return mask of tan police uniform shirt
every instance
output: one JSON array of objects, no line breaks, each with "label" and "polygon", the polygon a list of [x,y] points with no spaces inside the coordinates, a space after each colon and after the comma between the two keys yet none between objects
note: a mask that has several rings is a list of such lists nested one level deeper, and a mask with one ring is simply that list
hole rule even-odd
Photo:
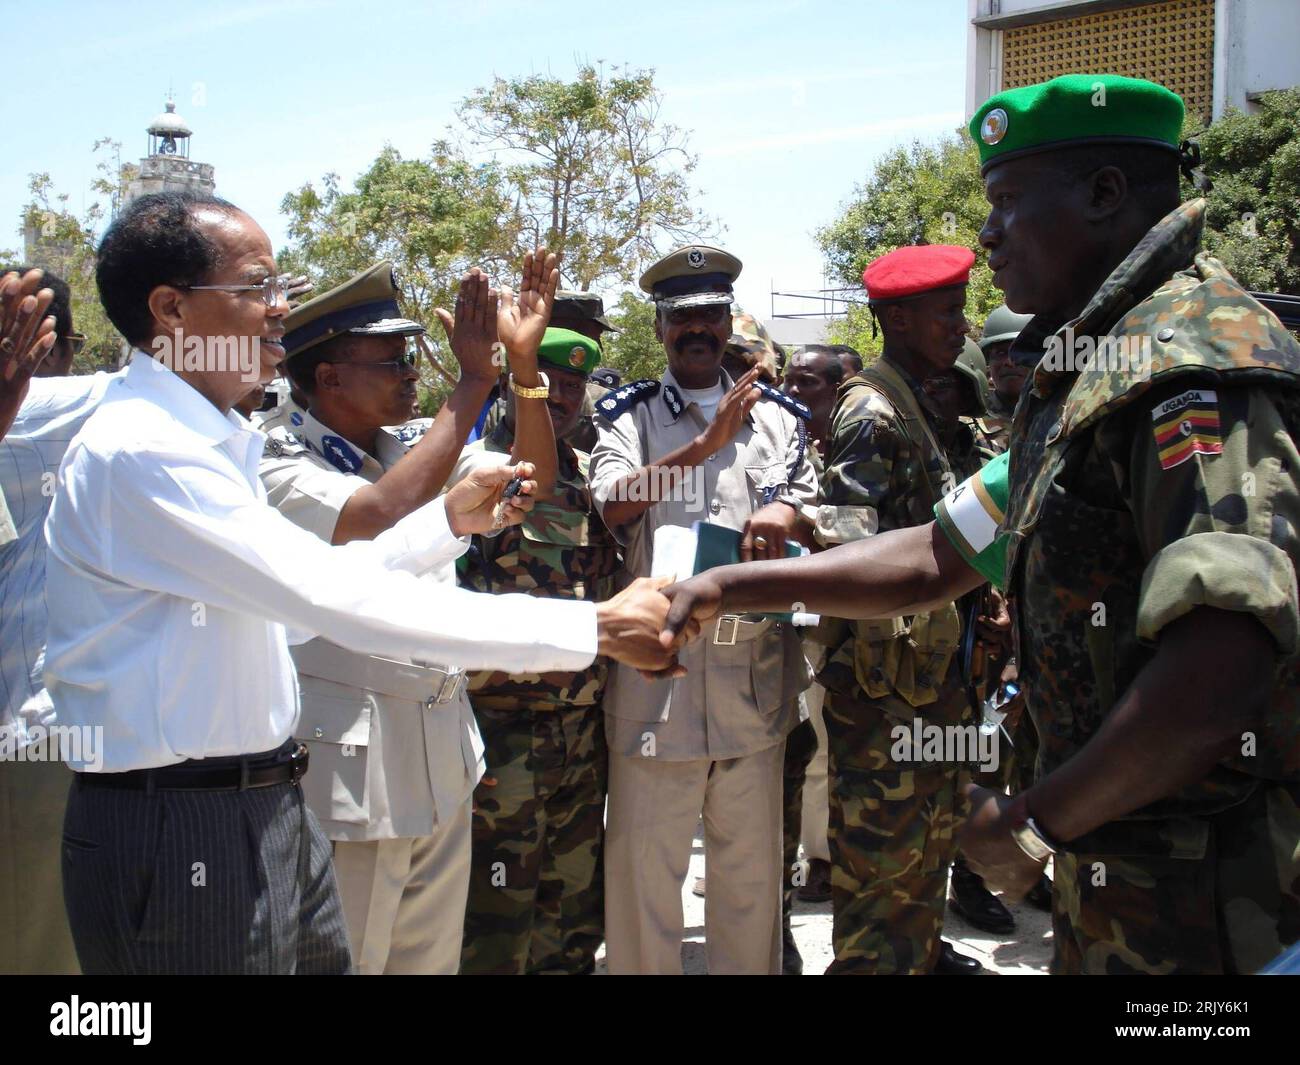
[{"label": "tan police uniform shirt", "polygon": [[[483,773],[483,744],[464,689],[464,674],[447,665],[359,655],[318,637],[292,650],[299,673],[302,706],[298,735],[311,749],[311,767],[303,781],[304,793],[330,839],[354,841],[431,835],[438,825],[449,823]],[[260,471],[271,504],[298,525],[330,541],[340,512],[353,492],[376,480],[403,456],[429,426],[428,418],[380,431],[376,455],[367,454],[341,438],[304,411],[299,425],[270,432]],[[455,585],[454,564],[446,563],[420,576],[434,584]]]},{"label": "tan police uniform shirt", "polygon": [[[627,756],[653,756],[663,760],[730,759],[756,753],[784,740],[799,718],[798,695],[810,682],[797,629],[788,623],[765,620],[734,623],[723,620],[709,624],[704,637],[685,648],[678,658],[688,671],[684,678],[647,681],[631,668],[615,663],[605,698],[609,750]],[[689,527],[698,520],[738,529],[783,485],[802,503],[814,503],[817,491],[806,433],[799,419],[773,398],[755,404],[736,438],[689,473],[682,490],[655,504],[633,523],[610,530],[626,548],[627,577],[651,576],[654,534],[661,526]],[[696,402],[685,403],[680,386],[668,370],[659,383],[634,382],[611,392],[596,407],[597,445],[591,461],[592,497],[602,514],[618,480],[690,442],[706,430],[708,421]],[[734,382],[723,372],[722,386],[729,391]]]}]

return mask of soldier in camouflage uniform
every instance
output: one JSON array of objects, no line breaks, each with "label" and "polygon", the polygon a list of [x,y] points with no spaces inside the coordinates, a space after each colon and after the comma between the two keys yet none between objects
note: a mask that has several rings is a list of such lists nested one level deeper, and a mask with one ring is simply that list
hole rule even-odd
[{"label": "soldier in camouflage uniform", "polygon": [[[603,822],[608,768],[602,704],[607,664],[600,659],[577,674],[512,675],[501,672],[473,674],[468,691],[484,739],[487,773],[475,795],[472,864],[461,973],[591,973],[603,934]],[[484,593],[520,592],[551,597],[596,600],[607,598],[620,563],[617,545],[592,507],[587,477],[589,456],[563,441],[579,417],[589,375],[600,357],[596,342],[573,331],[551,327],[546,333],[538,356],[550,379],[550,408],[557,445],[558,473],[553,496],[538,503],[523,524],[491,537],[477,536],[459,564],[462,585]],[[505,419],[483,439],[466,448],[448,483],[454,483],[480,463],[499,465],[512,450],[515,405],[511,396]]]},{"label": "soldier in camouflage uniform", "polygon": [[811,611],[885,615],[968,589],[983,579],[1006,581],[1019,637],[1021,672],[1041,744],[1036,784],[1011,798],[976,791],[961,843],[972,865],[1014,898],[1036,881],[1046,857],[1055,853],[1054,973],[1252,973],[1300,936],[1300,619],[1295,573],[1300,557],[1300,344],[1211,257],[1199,251],[1206,202],[1178,203],[1177,161],[1183,102],[1160,86],[1134,79],[1089,74],[1004,92],[984,103],[972,120],[992,211],[980,235],[1009,306],[1036,313],[1013,347],[1013,359],[1036,368],[1015,416],[1012,449],[941,501],[938,525],[886,536],[797,563],[764,564],[753,577],[720,571],[693,580],[668,623],[722,609],[761,609],[799,589]]},{"label": "soldier in camouflage uniform", "polygon": [[[962,772],[957,764],[896,758],[894,726],[912,727],[914,719],[944,726],[968,722],[972,714],[953,662],[961,631],[956,606],[950,603],[901,625],[891,620],[835,626],[827,638],[829,657],[818,678],[827,690],[824,715],[829,742],[831,786],[830,813],[835,959],[827,973],[913,973],[979,971],[979,964],[960,955],[940,939],[949,864],[955,854]],[[920,384],[928,375],[952,368],[969,328],[963,309],[972,253],[963,247],[903,247],[871,263],[863,277],[871,304],[884,329],[884,350],[879,360],[842,386],[833,417],[822,492],[826,505],[870,508],[879,531],[925,523],[934,504],[957,481],[935,431]]]},{"label": "soldier in camouflage uniform", "polygon": [[778,385],[781,375],[777,348],[766,328],[753,316],[737,306],[733,312],[732,335],[724,350],[722,367],[734,380],[758,366],[760,379],[770,385]]},{"label": "soldier in camouflage uniform", "polygon": [[1009,356],[1011,344],[1033,316],[1014,313],[1003,304],[991,312],[985,323],[979,345],[987,364],[990,393],[988,397],[988,411],[979,424],[998,453],[1007,449],[1012,417],[1028,371],[1025,367],[1014,365]]},{"label": "soldier in camouflage uniform", "polygon": [[[551,325],[556,328],[568,329],[587,337],[601,347],[603,334],[615,329],[605,316],[603,300],[591,292],[560,290],[557,294]],[[592,419],[594,415],[594,404],[605,396],[609,388],[604,382],[593,377],[588,380],[586,392],[577,423],[566,435],[566,440],[572,447],[589,455],[595,446],[596,434]]]}]

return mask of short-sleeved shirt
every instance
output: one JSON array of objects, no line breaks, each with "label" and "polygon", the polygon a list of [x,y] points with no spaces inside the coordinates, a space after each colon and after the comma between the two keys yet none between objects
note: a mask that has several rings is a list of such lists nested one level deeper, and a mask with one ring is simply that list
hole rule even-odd
[{"label": "short-sleeved shirt", "polygon": [[[728,644],[705,638],[686,646],[678,656],[688,672],[678,679],[647,681],[634,669],[615,663],[604,702],[610,751],[630,757],[644,751],[649,733],[653,735],[655,756],[662,760],[728,759],[756,753],[781,742],[798,721],[798,695],[809,683],[800,640],[793,626],[776,622],[756,638]],[[609,529],[625,548],[625,577],[651,576],[655,530],[667,526],[689,529],[698,520],[741,530],[753,513],[780,493],[810,505],[818,496],[803,422],[770,393],[765,393],[733,440],[688,473],[687,478],[632,522]],[[597,446],[592,456],[590,481],[593,500],[602,514],[624,478],[695,440],[710,424],[697,401],[687,401],[670,370],[657,382],[635,382],[621,386],[596,405]],[[725,390],[734,386],[724,371],[720,379]]]}]

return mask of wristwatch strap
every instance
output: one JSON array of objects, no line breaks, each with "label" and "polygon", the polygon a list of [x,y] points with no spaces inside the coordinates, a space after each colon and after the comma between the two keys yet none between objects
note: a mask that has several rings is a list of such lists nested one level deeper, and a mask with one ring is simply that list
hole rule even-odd
[{"label": "wristwatch strap", "polygon": [[545,399],[549,397],[549,380],[544,372],[539,372],[538,376],[541,383],[538,387],[526,387],[518,385],[512,372],[509,376],[509,387],[518,397],[530,399]]}]

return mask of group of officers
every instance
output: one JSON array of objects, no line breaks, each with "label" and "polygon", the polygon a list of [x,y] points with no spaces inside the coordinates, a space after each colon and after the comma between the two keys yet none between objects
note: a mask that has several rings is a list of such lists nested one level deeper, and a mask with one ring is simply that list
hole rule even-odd
[{"label": "group of officers", "polygon": [[[403,318],[388,262],[295,306],[283,321],[288,398],[252,419],[267,436],[259,472],[268,502],[293,523],[332,545],[373,538],[477,469],[527,461],[536,470],[537,502],[519,523],[476,535],[445,580],[479,592],[596,601],[657,572],[658,532],[708,523],[737,531],[747,593],[688,580],[672,601],[703,621],[668,677],[600,657],[578,672],[470,671],[351,651],[320,637],[292,648],[302,706],[294,734],[311,752],[302,792],[329,839],[353,966],[361,973],[592,973],[603,941],[610,973],[679,973],[684,929],[681,895],[697,830],[704,830],[707,970],[712,973],[800,972],[789,923],[794,892],[833,900],[833,973],[975,973],[981,967],[940,938],[951,875],[953,908],[978,927],[1008,933],[1012,916],[980,880],[1052,906],[1042,859],[1055,853],[1057,971],[1247,971],[1293,939],[1300,847],[1294,673],[1297,462],[1292,434],[1300,404],[1300,348],[1212,259],[1196,258],[1200,202],[1155,210],[1141,181],[1176,181],[1181,100],[1151,83],[1109,77],[1110,107],[1089,107],[1092,79],[1063,79],[992,98],[971,121],[994,214],[981,237],[1008,297],[976,338],[964,311],[973,251],[943,244],[900,248],[869,263],[863,280],[884,349],[867,367],[853,349],[812,344],[785,357],[751,318],[732,312],[739,259],[704,244],[675,249],[641,276],[668,364],[661,379],[624,382],[602,365],[603,305],[592,293],[557,293],[540,343],[499,366],[495,294],[476,270],[463,279],[454,314],[440,314],[462,374],[442,420],[414,418],[422,324]],[[1250,722],[1265,753],[1253,761],[1211,744],[1191,774],[1109,817],[1102,849],[1070,853],[1082,829],[1031,803],[1004,841],[1033,866],[1010,878],[989,841],[961,830],[984,793],[1007,804],[1084,750],[1138,678],[1162,632],[1199,608],[1254,617],[1273,652]],[[1038,367],[1048,338],[1065,325],[1104,336],[1124,326],[1163,337],[1158,383],[1096,368],[1070,377]],[[961,757],[898,751],[898,726],[978,727],[986,701],[1011,711],[999,770],[976,777]],[[871,616],[835,607],[813,577],[860,556],[859,573],[899,572],[907,588]],[[1093,260],[1035,277],[1036,265],[1058,255],[1050,223],[1075,212]],[[973,575],[946,599],[917,591],[946,566]],[[1231,491],[1213,470],[1227,461],[1261,474],[1253,492]],[[1053,189],[1056,165],[1093,184],[1093,203]],[[1045,611],[1055,596],[1090,623],[1078,633]],[[1274,420],[1245,412],[1264,389],[1279,397]],[[1255,568],[1234,570],[1223,559],[1253,539]],[[1140,480],[1158,514],[1123,509]],[[1223,907],[1180,912],[1212,884]],[[1155,731],[1146,742],[1177,747],[1182,737]],[[1025,565],[1061,583],[1027,583]]]}]

